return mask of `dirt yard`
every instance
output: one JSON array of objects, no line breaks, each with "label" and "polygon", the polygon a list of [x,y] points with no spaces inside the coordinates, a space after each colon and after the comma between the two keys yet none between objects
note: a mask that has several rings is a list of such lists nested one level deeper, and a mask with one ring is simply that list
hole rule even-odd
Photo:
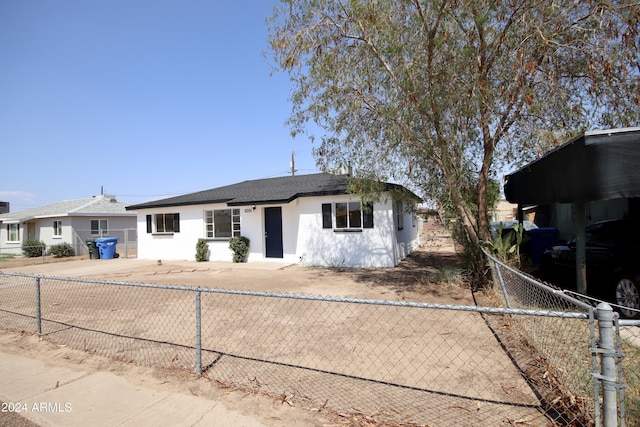
[{"label": "dirt yard", "polygon": [[147,260],[119,258],[110,260],[90,260],[87,255],[68,258],[54,258],[50,256],[43,258],[18,258],[0,261],[0,270],[60,277],[72,277],[131,282],[232,289],[362,298],[409,300],[462,305],[473,304],[471,292],[462,282],[458,265],[459,261],[450,238],[445,234],[437,235],[432,234],[424,239],[423,247],[404,260],[396,268],[372,269],[343,269],[307,267],[272,262],[241,263]]},{"label": "dirt yard", "polygon": [[[425,241],[424,247],[414,253],[395,268],[381,269],[344,269],[314,268],[273,263],[252,263],[240,264],[207,262],[201,263],[135,259],[91,260],[85,256],[72,259],[17,259],[0,262],[0,270],[58,277],[85,278],[118,282],[148,283],[194,287],[302,294],[352,298],[426,302],[438,304],[475,305],[472,293],[463,280],[452,242],[448,236],[430,235]],[[225,399],[225,406],[252,416],[268,425],[325,425],[336,422],[336,418],[313,407],[289,409],[270,394],[256,392],[255,399],[247,397],[246,388],[236,388],[225,382],[219,383],[222,387],[211,387],[211,381],[178,371],[133,366],[89,353],[42,341],[31,335],[4,333],[0,336],[3,347],[54,363],[81,363],[87,368],[115,371],[132,382],[155,387],[164,387],[218,399]],[[432,351],[403,352],[427,370],[419,375],[429,375],[430,366],[446,364],[444,370],[459,365],[460,374],[452,380],[439,379],[428,385],[442,387],[441,393],[466,395],[474,390],[484,390],[479,398],[489,401],[521,400],[532,406],[536,402],[515,370],[507,372],[506,368],[510,363],[481,320],[471,315],[453,313],[451,319],[460,323],[458,330],[450,326],[452,322],[434,318],[432,322],[419,321],[413,332],[407,332],[398,345],[405,345],[408,335],[432,333],[447,349],[464,344],[452,341],[452,335],[464,334],[466,343],[473,346],[473,340],[480,339],[482,343],[470,350],[460,350],[460,354],[467,352],[472,359],[478,357],[486,365],[495,365],[499,378],[485,381],[483,373],[478,375],[467,365],[473,361],[464,357],[457,360],[442,361],[433,358]],[[515,413],[521,408],[507,408],[505,417],[536,419],[539,414],[529,408],[520,414]],[[358,419],[337,417],[338,424],[358,424]],[[448,412],[458,412],[463,416],[469,409],[463,405]],[[332,335],[331,342],[324,345],[334,347],[341,337]],[[492,412],[496,409],[486,403],[484,411]],[[355,357],[352,365],[357,366],[362,359]],[[139,308],[140,318],[147,315],[143,308]],[[545,425],[544,420],[540,420],[530,425]],[[481,404],[471,410],[479,413]]]}]

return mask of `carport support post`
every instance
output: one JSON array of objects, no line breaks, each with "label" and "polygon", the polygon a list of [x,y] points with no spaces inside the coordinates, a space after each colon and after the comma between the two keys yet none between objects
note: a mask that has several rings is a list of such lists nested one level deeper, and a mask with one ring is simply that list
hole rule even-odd
[{"label": "carport support post", "polygon": [[201,291],[197,289],[196,294],[196,349],[196,373],[201,376],[202,370],[201,345]]},{"label": "carport support post", "polygon": [[521,203],[518,203],[517,206],[517,216],[519,228],[523,226],[524,218],[524,212],[523,207]]},{"label": "carport support post", "polygon": [[613,331],[613,327],[614,313],[612,307],[606,303],[600,303],[597,307],[597,311],[599,334],[599,342],[597,351],[600,353],[601,361],[601,374],[599,379],[602,381],[602,401],[603,427],[613,427],[618,425],[616,375],[615,357],[616,351],[614,344]]},{"label": "carport support post", "polygon": [[584,202],[576,202],[574,205],[574,218],[576,241],[576,278],[577,292],[583,294],[587,294],[586,265],[586,253],[585,230],[586,226],[585,207]]}]

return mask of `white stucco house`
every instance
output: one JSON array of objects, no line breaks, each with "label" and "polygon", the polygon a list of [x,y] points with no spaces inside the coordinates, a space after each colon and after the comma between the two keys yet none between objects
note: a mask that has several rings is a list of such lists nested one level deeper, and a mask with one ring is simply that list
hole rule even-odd
[{"label": "white stucco house", "polygon": [[127,236],[129,240],[135,240],[136,218],[135,213],[125,210],[127,204],[117,201],[115,196],[102,195],[84,199],[70,200],[44,206],[13,212],[5,213],[0,215],[0,253],[20,254],[22,250],[22,243],[27,240],[38,240],[43,242],[49,247],[56,244],[67,243],[74,247],[76,254],[83,254],[89,252],[85,241],[90,238],[111,237],[119,237],[119,242],[124,243],[126,231],[131,229],[131,234]]},{"label": "white stucco house", "polygon": [[[138,258],[166,260],[195,260],[196,244],[201,237],[209,244],[209,261],[232,261],[232,252],[227,246],[231,236],[244,236],[250,240],[247,262],[272,261],[318,266],[364,267],[393,267],[419,245],[417,218],[406,205],[419,202],[420,198],[399,185],[386,183],[379,201],[372,204],[363,204],[358,196],[348,193],[349,176],[324,174],[315,174],[253,180],[170,198],[128,206],[127,210],[136,211],[138,227]],[[403,193],[405,203],[390,195]]]}]

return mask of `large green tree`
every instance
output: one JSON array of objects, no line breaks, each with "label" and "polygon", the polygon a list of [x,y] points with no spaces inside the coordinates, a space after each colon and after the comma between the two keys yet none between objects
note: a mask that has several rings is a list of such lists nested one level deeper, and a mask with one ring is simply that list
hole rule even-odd
[{"label": "large green tree", "polygon": [[[454,207],[471,246],[489,238],[487,192],[492,173],[502,161],[528,160],[575,133],[590,129],[638,125],[640,114],[640,61],[638,57],[640,5],[637,1],[453,0],[281,0],[270,20],[270,45],[277,69],[288,72],[293,83],[291,98],[293,107],[289,123],[294,134],[306,132],[311,121],[322,130],[313,144],[317,162],[327,171],[350,163],[362,178],[413,182],[421,188],[427,198],[434,195]],[[478,209],[472,209],[464,192],[474,182]]]}]

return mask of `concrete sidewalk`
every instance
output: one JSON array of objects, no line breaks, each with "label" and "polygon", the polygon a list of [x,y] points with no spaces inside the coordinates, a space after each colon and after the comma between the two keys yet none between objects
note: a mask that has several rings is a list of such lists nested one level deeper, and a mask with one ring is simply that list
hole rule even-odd
[{"label": "concrete sidewalk", "polygon": [[227,409],[223,403],[201,397],[165,391],[153,390],[131,384],[126,379],[108,372],[91,372],[59,366],[49,366],[41,361],[5,352],[0,349],[0,401],[4,402],[1,409],[3,413],[20,411],[21,416],[42,426],[159,426],[207,426],[218,425],[256,427],[266,425],[253,418]]}]

